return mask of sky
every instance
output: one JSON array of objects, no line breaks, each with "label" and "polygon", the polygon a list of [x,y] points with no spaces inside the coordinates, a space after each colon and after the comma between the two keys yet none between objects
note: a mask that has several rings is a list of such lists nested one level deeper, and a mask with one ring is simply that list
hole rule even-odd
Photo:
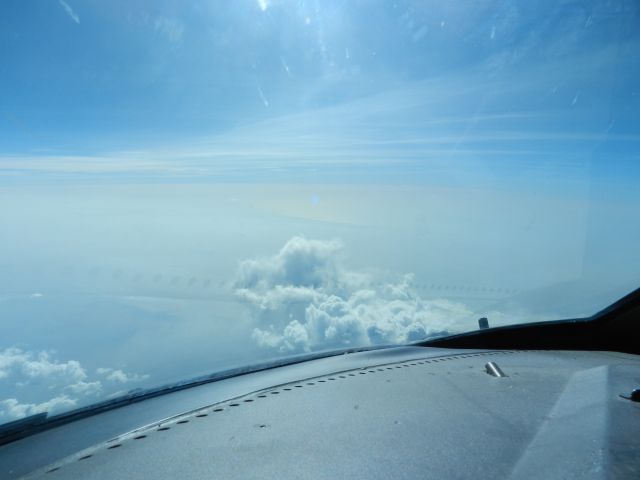
[{"label": "sky", "polygon": [[0,317],[4,326],[0,349],[0,423],[42,411],[59,412],[131,391],[265,359],[332,348],[408,342],[434,335],[473,330],[482,315],[493,325],[588,316],[639,286],[640,186],[640,37],[637,1],[310,1],[296,0],[180,1],[4,0],[0,8]]}]

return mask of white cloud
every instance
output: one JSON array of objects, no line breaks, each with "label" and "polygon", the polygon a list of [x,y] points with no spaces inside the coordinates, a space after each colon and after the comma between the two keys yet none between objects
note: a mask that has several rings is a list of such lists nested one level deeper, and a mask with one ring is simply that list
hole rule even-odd
[{"label": "white cloud", "polygon": [[337,241],[319,241],[294,236],[274,257],[246,260],[240,264],[234,285],[237,296],[254,306],[259,326],[253,330],[253,339],[260,346],[275,349],[283,353],[309,351],[323,348],[411,342],[451,329],[461,320],[471,318],[472,312],[463,305],[445,300],[424,301],[411,289],[412,275],[405,275],[400,281],[380,285],[371,275],[347,270],[340,262],[341,243]]},{"label": "white cloud", "polygon": [[126,373],[120,369],[102,368],[98,368],[96,371],[98,375],[104,376],[106,380],[111,381],[116,383],[120,383],[139,382],[150,377],[147,375],[143,375]]},{"label": "white cloud", "polygon": [[87,376],[85,371],[77,361],[59,362],[51,358],[51,354],[43,350],[37,354],[30,352],[25,352],[17,348],[10,348],[0,351],[0,378],[4,378],[8,376],[14,371],[29,379],[65,379],[75,382],[85,380]]},{"label": "white cloud", "polygon": [[92,395],[96,395],[100,393],[102,389],[102,383],[99,381],[87,382],[81,381],[71,385],[64,387],[76,394],[84,395],[88,396]]},{"label": "white cloud", "polygon": [[[77,360],[59,361],[55,359],[52,352],[45,351],[33,352],[11,347],[0,351],[0,395],[5,394],[8,398],[0,399],[0,420],[7,421],[20,418],[40,412],[58,413],[61,411],[76,407],[80,403],[86,404],[98,399],[105,389],[104,381],[116,384],[139,382],[148,378],[148,375],[134,374],[111,368],[98,369],[97,375],[104,377],[104,380],[90,378],[85,368]],[[21,401],[14,397],[16,390],[10,390],[8,396],[5,389],[10,386],[20,388],[20,395],[28,397],[28,401]],[[116,387],[106,388],[106,395],[110,394]]]},{"label": "white cloud", "polygon": [[261,10],[264,11],[269,7],[269,0],[257,0],[258,5]]},{"label": "white cloud", "polygon": [[78,24],[80,23],[79,15],[77,14],[65,0],[59,0],[59,4],[61,5],[72,20]]},{"label": "white cloud", "polygon": [[65,395],[61,395],[44,402],[38,404],[28,403],[21,403],[15,398],[0,400],[0,419],[6,419],[8,420],[17,419],[43,412],[55,413],[75,407],[77,403],[76,400]]}]

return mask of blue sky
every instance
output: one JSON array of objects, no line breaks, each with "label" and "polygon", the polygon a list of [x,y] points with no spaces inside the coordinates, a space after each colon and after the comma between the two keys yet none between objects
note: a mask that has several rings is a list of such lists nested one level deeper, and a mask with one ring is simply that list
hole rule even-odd
[{"label": "blue sky", "polygon": [[[439,153],[509,151],[508,162],[546,159],[581,162],[598,147],[598,156],[614,154],[626,169],[631,163],[636,133],[638,55],[637,4],[623,1],[611,6],[603,2],[473,2],[381,2],[304,1],[164,2],[39,2],[3,1],[0,35],[2,110],[0,133],[2,155],[111,155],[134,151],[154,155],[170,148],[175,158],[190,151],[193,143],[202,145],[201,152],[216,154],[215,143],[231,135],[241,145],[257,143],[265,157],[274,146],[260,143],[264,135],[296,155],[315,143],[295,140],[312,134],[342,160],[350,161],[350,152],[343,143],[345,135],[366,143],[366,155],[385,150],[370,142],[376,136],[393,143],[386,159],[389,164],[397,153],[423,153],[411,139],[438,141]],[[487,159],[499,164],[503,157],[498,153]],[[276,132],[263,124],[274,119]],[[320,166],[330,156],[316,158]]]},{"label": "blue sky", "polygon": [[124,390],[280,355],[329,347],[413,339],[429,332],[475,329],[478,316],[488,316],[492,325],[588,315],[638,286],[640,230],[640,50],[639,9],[636,1],[401,1],[391,2],[319,0],[157,1],[3,0],[0,7],[0,316],[8,327],[0,347],[0,421],[49,408],[72,408]]}]

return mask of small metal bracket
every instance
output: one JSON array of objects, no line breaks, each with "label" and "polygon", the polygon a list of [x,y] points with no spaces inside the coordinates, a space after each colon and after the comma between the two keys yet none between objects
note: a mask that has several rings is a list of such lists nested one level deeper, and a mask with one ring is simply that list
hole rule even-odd
[{"label": "small metal bracket", "polygon": [[488,362],[485,366],[486,373],[493,376],[501,378],[503,377],[507,377],[507,376],[500,368],[495,362]]},{"label": "small metal bracket", "polygon": [[620,397],[629,400],[636,402],[640,402],[640,388],[636,389],[634,389],[629,395],[625,395],[621,394]]}]

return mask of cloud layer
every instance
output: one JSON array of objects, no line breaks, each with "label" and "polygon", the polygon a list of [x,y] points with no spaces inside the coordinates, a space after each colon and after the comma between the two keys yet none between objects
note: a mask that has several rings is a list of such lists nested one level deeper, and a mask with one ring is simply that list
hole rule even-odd
[{"label": "cloud layer", "polygon": [[294,237],[287,242],[278,253],[270,257],[246,260],[240,264],[234,285],[236,295],[253,306],[259,326],[254,329],[253,338],[259,346],[274,349],[281,353],[307,352],[326,348],[401,343],[415,341],[450,331],[458,321],[469,318],[472,314],[464,305],[445,300],[423,301],[412,289],[413,274],[404,275],[398,282],[379,283],[372,274],[347,270],[341,263],[342,244],[337,241],[310,240],[303,237]]},{"label": "cloud layer", "polygon": [[[47,351],[33,352],[11,347],[0,351],[0,398],[9,390],[12,397],[0,399],[0,422],[9,421],[42,412],[56,413],[88,403],[92,403],[104,394],[108,394],[124,383],[136,383],[147,379],[148,375],[130,374],[118,369],[106,368],[97,368],[94,379],[79,362],[74,360],[62,361],[55,359],[53,354]],[[30,398],[25,402],[13,397],[16,393]],[[42,399],[44,393],[48,398]]]}]

